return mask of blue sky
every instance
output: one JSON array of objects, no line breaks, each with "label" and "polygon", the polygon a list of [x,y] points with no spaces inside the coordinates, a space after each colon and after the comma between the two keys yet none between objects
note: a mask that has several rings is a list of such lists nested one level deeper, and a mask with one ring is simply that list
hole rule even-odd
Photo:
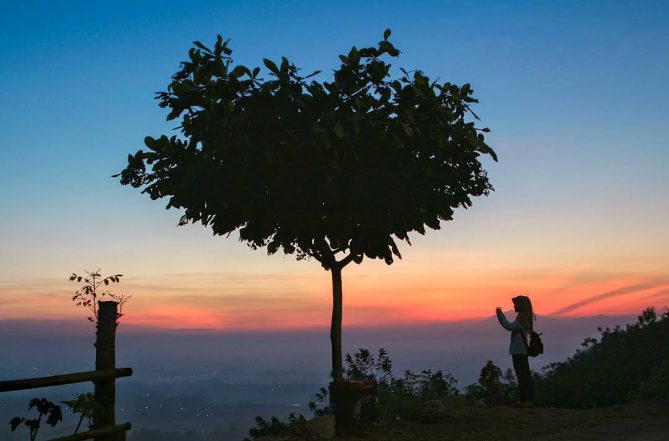
[{"label": "blue sky", "polygon": [[40,286],[37,280],[51,280],[93,266],[156,281],[167,274],[231,270],[254,276],[265,271],[302,275],[318,266],[255,253],[234,240],[214,239],[199,227],[175,228],[179,214],[163,210],[164,202],[154,202],[109,177],[123,168],[128,153],[141,149],[144,136],[170,133],[172,127],[153,98],[154,92],[164,89],[194,40],[211,43],[218,33],[230,39],[236,62],[260,66],[262,58],[287,57],[307,71],[335,68],[338,54],[380,40],[385,27],[394,30],[391,39],[403,53],[396,65],[423,70],[428,76],[458,83],[470,82],[481,102],[475,109],[491,132],[489,142],[497,151],[501,162],[487,164],[496,193],[478,201],[444,230],[417,239],[404,261],[406,278],[427,259],[421,252],[449,252],[482,256],[485,268],[528,270],[542,268],[598,273],[610,271],[650,275],[667,270],[669,238],[665,225],[669,222],[669,147],[665,134],[669,111],[669,59],[668,2],[575,1],[539,2],[418,1],[414,2],[223,1],[213,2],[7,2],[0,20],[0,102],[0,175],[2,218],[0,225],[0,294],[11,295],[11,286]]}]

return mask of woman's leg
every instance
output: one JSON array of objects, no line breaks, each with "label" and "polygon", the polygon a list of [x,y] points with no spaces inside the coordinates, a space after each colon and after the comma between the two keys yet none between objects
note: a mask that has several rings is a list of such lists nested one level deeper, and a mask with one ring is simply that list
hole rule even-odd
[{"label": "woman's leg", "polygon": [[529,357],[525,356],[525,361],[527,364],[527,372],[528,392],[527,401],[533,403],[534,401],[534,387],[532,375],[529,365],[528,358]]},{"label": "woman's leg", "polygon": [[523,402],[532,401],[533,399],[533,388],[531,376],[529,368],[528,357],[526,354],[513,354],[512,357],[514,369],[518,383],[519,391],[519,401]]}]

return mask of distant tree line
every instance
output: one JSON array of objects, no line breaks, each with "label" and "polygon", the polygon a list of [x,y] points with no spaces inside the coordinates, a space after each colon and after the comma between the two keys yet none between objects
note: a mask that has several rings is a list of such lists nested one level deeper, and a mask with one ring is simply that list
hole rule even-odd
[{"label": "distant tree line", "polygon": [[535,378],[538,404],[563,407],[587,408],[619,404],[634,400],[669,399],[669,310],[658,316],[654,308],[646,308],[635,323],[622,327],[599,329],[601,335],[600,339],[591,338],[585,339],[580,350],[565,361],[553,363],[544,368],[543,374]]}]

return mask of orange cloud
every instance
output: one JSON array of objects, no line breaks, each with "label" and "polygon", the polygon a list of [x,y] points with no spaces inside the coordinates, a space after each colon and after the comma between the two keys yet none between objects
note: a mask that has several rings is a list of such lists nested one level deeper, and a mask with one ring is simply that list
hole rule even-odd
[{"label": "orange cloud", "polygon": [[[653,305],[661,309],[668,296],[669,281],[655,273],[622,273],[584,268],[530,268],[522,269],[495,268],[488,264],[476,266],[476,257],[464,258],[464,265],[443,266],[436,256],[407,265],[399,264],[390,267],[374,262],[348,267],[344,272],[344,326],[372,326],[458,320],[492,315],[496,306],[511,308],[510,298],[520,293],[531,295],[538,314],[557,313],[568,315],[639,313],[644,307]],[[124,323],[167,329],[201,328],[247,330],[328,327],[331,319],[331,276],[316,265],[307,265],[294,272],[256,273],[252,272],[220,273],[191,273],[125,278],[115,291],[134,295],[125,308]],[[89,312],[74,306],[70,299],[77,286],[61,279],[22,279],[0,282],[0,319],[52,318],[85,320]]]}]

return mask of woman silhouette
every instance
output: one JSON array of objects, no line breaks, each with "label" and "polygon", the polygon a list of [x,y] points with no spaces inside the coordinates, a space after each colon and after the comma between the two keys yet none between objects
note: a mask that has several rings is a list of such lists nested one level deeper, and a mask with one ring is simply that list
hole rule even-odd
[{"label": "woman silhouette", "polygon": [[513,365],[518,382],[519,390],[519,402],[515,405],[523,407],[532,407],[534,398],[533,383],[529,366],[527,351],[527,338],[533,330],[533,323],[535,319],[531,302],[528,296],[523,295],[512,298],[514,307],[514,311],[518,313],[515,321],[511,322],[507,320],[500,307],[496,308],[497,317],[500,323],[506,330],[511,331],[511,340],[509,352],[512,356]]}]

